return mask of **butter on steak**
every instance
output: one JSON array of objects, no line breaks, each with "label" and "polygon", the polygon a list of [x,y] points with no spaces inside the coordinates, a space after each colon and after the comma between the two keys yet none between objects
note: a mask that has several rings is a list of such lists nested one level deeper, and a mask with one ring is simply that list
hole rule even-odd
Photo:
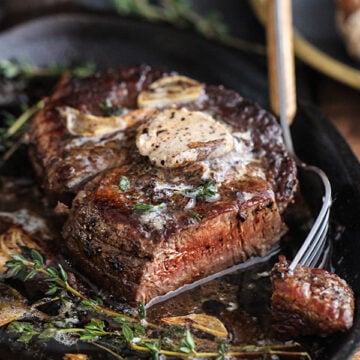
[{"label": "butter on steak", "polygon": [[197,161],[220,157],[231,151],[234,145],[233,137],[225,126],[215,121],[211,116],[199,111],[190,111],[185,108],[170,108],[153,114],[146,122],[141,125],[137,131],[136,144],[141,155],[148,156],[152,164],[156,166],[171,168],[180,167],[192,164]]}]

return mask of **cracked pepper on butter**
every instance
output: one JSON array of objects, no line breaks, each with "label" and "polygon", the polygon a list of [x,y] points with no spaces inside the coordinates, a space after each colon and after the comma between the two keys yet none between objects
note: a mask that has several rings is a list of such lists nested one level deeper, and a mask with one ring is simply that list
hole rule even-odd
[{"label": "cracked pepper on butter", "polygon": [[233,137],[225,126],[214,120],[211,116],[199,111],[190,111],[184,108],[179,109],[171,108],[159,112],[152,116],[147,122],[140,126],[137,132],[136,143],[140,153],[144,156],[148,156],[150,160],[155,166],[171,168],[176,168],[191,164],[197,161],[216,158],[224,155],[232,150],[234,145]]}]

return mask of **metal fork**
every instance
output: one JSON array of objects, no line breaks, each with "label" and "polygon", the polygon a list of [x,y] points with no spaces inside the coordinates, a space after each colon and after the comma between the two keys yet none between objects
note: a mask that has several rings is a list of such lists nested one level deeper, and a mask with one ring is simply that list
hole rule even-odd
[{"label": "metal fork", "polygon": [[294,117],[296,110],[295,79],[294,72],[294,59],[292,43],[292,23],[291,0],[268,0],[267,40],[268,44],[268,56],[270,91],[270,98],[272,107],[275,113],[279,115],[285,144],[289,152],[296,160],[299,173],[300,184],[307,190],[305,192],[313,191],[317,194],[321,194],[321,200],[314,199],[318,204],[310,204],[316,207],[317,216],[303,244],[292,261],[289,268],[292,272],[298,264],[313,267],[323,267],[325,262],[324,251],[329,222],[330,209],[332,200],[331,195],[331,186],[329,180],[324,172],[317,167],[304,164],[296,155],[294,149],[289,125]]}]

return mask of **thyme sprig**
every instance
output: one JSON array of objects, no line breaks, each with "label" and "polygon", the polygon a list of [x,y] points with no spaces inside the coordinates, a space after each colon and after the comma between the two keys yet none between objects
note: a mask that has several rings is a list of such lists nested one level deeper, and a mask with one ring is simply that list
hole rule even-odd
[{"label": "thyme sprig", "polygon": [[4,126],[0,128],[0,141],[3,145],[0,147],[0,151],[5,151],[7,148],[7,152],[3,156],[3,160],[8,160],[21,144],[20,137],[24,132],[26,124],[31,117],[41,109],[44,107],[44,101],[40,100],[34,105],[30,107],[23,106],[23,113],[18,117],[16,117],[12,114],[7,112],[3,113],[4,119]]},{"label": "thyme sprig", "polygon": [[217,41],[221,43],[241,50],[258,54],[265,55],[265,48],[263,45],[252,43],[231,35],[226,24],[222,21],[221,16],[218,12],[211,12],[204,16],[192,9],[190,0],[161,0],[155,3],[150,0],[113,0],[114,6],[116,10],[120,15],[127,16],[133,16],[142,18],[152,22],[163,22],[171,24],[177,27],[194,29],[205,37]]},{"label": "thyme sprig", "polygon": [[193,198],[202,199],[206,201],[211,201],[217,198],[218,194],[218,190],[216,184],[214,180],[210,180],[210,181],[193,189],[188,189],[179,191],[178,193],[179,193],[186,197]]},{"label": "thyme sprig", "polygon": [[17,134],[23,127],[26,122],[36,113],[43,108],[45,104],[44,100],[41,100],[37,102],[37,103],[30,107],[25,109],[23,113],[17,118],[16,119],[13,115],[11,124],[6,123],[10,125],[4,133],[3,137],[8,138],[13,136]]},{"label": "thyme sprig", "polygon": [[53,64],[46,67],[38,67],[33,65],[28,62],[20,62],[13,60],[8,60],[4,59],[0,61],[0,76],[1,76],[7,79],[13,79],[21,76],[27,78],[35,77],[52,76],[60,76],[66,72],[71,72],[73,76],[78,77],[85,77],[93,74],[95,70],[95,66],[93,62],[85,62],[79,65],[72,68],[56,64]]},{"label": "thyme sprig", "polygon": [[110,98],[106,98],[104,102],[99,104],[99,108],[101,109],[105,116],[121,116],[124,112],[124,108],[118,105],[112,103],[111,99]]},{"label": "thyme sprig", "polygon": [[[27,62],[22,63],[12,60],[0,60],[0,79],[3,78],[10,81],[16,81],[15,79],[20,78],[26,81],[34,77],[39,77],[50,76],[57,77],[67,72],[71,73],[75,77],[85,77],[94,73],[95,69],[94,63],[90,62],[86,62],[78,66],[71,68],[55,64],[44,67],[36,67]],[[7,151],[3,157],[3,160],[8,160],[21,144],[20,136],[22,135],[26,124],[31,117],[41,109],[44,107],[44,101],[40,100],[35,104],[29,107],[26,104],[21,106],[22,114],[17,117],[12,114],[7,112],[3,112],[1,121],[2,125],[0,128],[0,151],[3,152]]]},{"label": "thyme sprig", "polygon": [[157,205],[150,204],[146,203],[136,203],[134,207],[134,212],[137,213],[141,213],[152,212],[161,211],[165,209],[166,208],[166,204],[165,203],[161,203]]},{"label": "thyme sprig", "polygon": [[[225,359],[231,357],[249,357],[263,355],[265,359],[273,355],[310,359],[309,353],[297,351],[298,344],[278,344],[259,346],[254,345],[238,346],[233,346],[224,342],[219,343],[218,339],[209,340],[194,336],[188,327],[179,326],[175,327],[164,325],[153,324],[146,320],[146,307],[140,303],[132,316],[104,307],[100,299],[92,299],[81,293],[69,284],[69,275],[61,264],[49,266],[43,255],[36,250],[31,249],[29,255],[17,254],[12,255],[12,259],[6,263],[7,271],[5,275],[9,278],[17,278],[26,281],[38,277],[48,283],[48,288],[45,293],[49,302],[57,298],[67,305],[67,312],[63,316],[69,315],[69,311],[78,321],[66,321],[66,318],[59,319],[59,315],[45,317],[40,320],[28,321],[14,320],[7,327],[7,332],[17,336],[17,341],[27,343],[36,339],[50,339],[62,334],[67,334],[75,339],[90,343],[112,354],[115,358],[122,359],[121,348],[128,347],[135,351],[152,353],[154,358],[158,358],[160,354],[167,357],[186,358],[202,358]],[[85,307],[91,317],[90,321],[82,323],[80,317]],[[197,351],[204,342],[212,344],[212,350],[208,352]]]}]

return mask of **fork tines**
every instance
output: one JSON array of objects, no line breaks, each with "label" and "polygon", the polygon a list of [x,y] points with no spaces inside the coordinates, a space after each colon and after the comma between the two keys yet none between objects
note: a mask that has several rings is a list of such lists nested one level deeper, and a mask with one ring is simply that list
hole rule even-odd
[{"label": "fork tines", "polygon": [[328,230],[331,201],[331,187],[328,178],[322,170],[316,167],[303,165],[303,169],[317,173],[322,181],[324,188],[324,195],[322,201],[322,207],[309,233],[300,249],[298,251],[295,257],[288,268],[293,271],[298,264],[305,266],[314,267],[316,266],[324,251],[326,240],[326,235]]}]

